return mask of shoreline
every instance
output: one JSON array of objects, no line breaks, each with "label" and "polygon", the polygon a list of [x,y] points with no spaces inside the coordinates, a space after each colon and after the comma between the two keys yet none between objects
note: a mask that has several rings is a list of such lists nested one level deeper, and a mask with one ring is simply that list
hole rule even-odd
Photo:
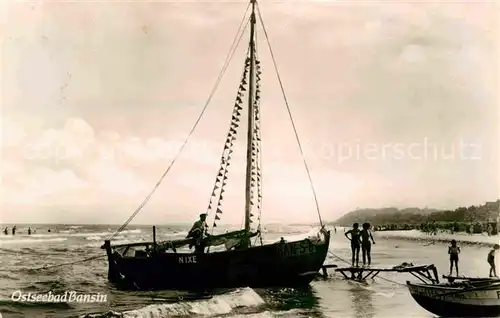
[{"label": "shoreline", "polygon": [[380,231],[374,232],[374,238],[394,239],[418,241],[438,242],[449,243],[453,238],[459,243],[470,245],[492,246],[500,243],[500,235],[490,236],[478,234],[469,235],[461,232],[453,234],[447,233],[439,233],[435,235],[431,235],[417,230],[409,230],[405,231]]}]

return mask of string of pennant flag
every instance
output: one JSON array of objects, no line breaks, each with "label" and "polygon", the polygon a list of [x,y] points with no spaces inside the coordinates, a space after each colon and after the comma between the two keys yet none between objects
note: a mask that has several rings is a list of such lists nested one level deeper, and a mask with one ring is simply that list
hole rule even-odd
[{"label": "string of pennant flag", "polygon": [[[223,208],[225,188],[228,179],[227,175],[233,151],[233,146],[236,139],[240,122],[242,108],[243,98],[247,90],[250,62],[250,58],[247,56],[243,73],[233,109],[232,117],[230,127],[226,136],[226,140],[221,157],[220,166],[215,180],[215,184],[211,195],[207,211],[207,217],[211,212],[215,211],[214,221],[211,227],[217,227],[217,221],[219,221],[223,212]],[[258,224],[260,226],[262,198],[261,181],[261,143],[260,120],[260,84],[261,74],[260,61],[256,59],[255,64],[256,77],[255,84],[255,95],[253,107],[254,126],[252,128],[253,133],[251,143],[252,147],[251,168],[250,201],[251,205],[250,222],[253,224],[254,208],[256,208]]]},{"label": "string of pennant flag", "polygon": [[[256,59],[256,85],[254,105],[253,109],[254,123],[252,139],[252,160],[251,193],[252,213],[254,207],[256,207],[257,217],[257,230],[259,226],[260,228],[262,197],[262,190],[261,183],[262,185],[261,164],[261,140],[260,117],[260,90],[261,70],[260,61]],[[250,216],[253,217],[253,212]]]},{"label": "string of pennant flag", "polygon": [[245,66],[233,109],[231,122],[229,130],[226,136],[226,139],[221,157],[220,167],[216,176],[215,183],[209,202],[207,212],[207,216],[215,210],[215,215],[212,227],[217,227],[217,221],[220,220],[220,215],[223,214],[223,208],[225,187],[228,179],[227,175],[230,164],[231,156],[233,152],[233,146],[236,139],[240,122],[244,92],[247,90],[246,87],[248,83],[247,77],[250,64],[250,59],[248,56],[245,61]]}]

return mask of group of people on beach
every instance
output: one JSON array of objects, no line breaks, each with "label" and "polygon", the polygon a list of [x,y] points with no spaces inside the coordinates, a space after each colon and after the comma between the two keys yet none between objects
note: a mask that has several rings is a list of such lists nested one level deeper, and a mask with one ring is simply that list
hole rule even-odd
[{"label": "group of people on beach", "polygon": [[344,233],[345,237],[350,240],[351,249],[352,253],[352,266],[359,267],[359,253],[361,248],[363,261],[363,266],[371,266],[371,243],[375,244],[372,234],[370,230],[371,226],[370,223],[363,223],[361,231],[359,228],[359,223],[354,223],[353,228]]},{"label": "group of people on beach", "polygon": [[[363,266],[371,266],[371,245],[376,243],[370,230],[371,228],[370,223],[363,223],[361,231],[359,228],[359,223],[354,223],[352,228],[344,233],[347,239],[349,239],[352,253],[352,267],[359,267],[359,257],[360,249],[362,253]],[[462,251],[455,240],[451,240],[450,245],[448,248],[448,252],[450,264],[450,269],[449,274],[451,277],[454,268],[458,277],[459,269],[458,270],[459,255]],[[495,259],[495,254],[500,248],[500,244],[495,244],[489,252],[487,256],[487,261],[490,266],[489,275],[491,277],[497,277]]]},{"label": "group of people on beach", "polygon": [[[459,276],[458,263],[459,259],[459,255],[461,251],[459,246],[457,244],[456,240],[451,240],[451,244],[448,248],[448,251],[450,263],[450,267],[449,276],[451,276],[453,271],[453,267],[455,267],[456,275]],[[496,272],[495,257],[495,252],[500,249],[500,245],[496,243],[489,252],[487,256],[487,261],[490,266],[489,277],[498,277]]]}]

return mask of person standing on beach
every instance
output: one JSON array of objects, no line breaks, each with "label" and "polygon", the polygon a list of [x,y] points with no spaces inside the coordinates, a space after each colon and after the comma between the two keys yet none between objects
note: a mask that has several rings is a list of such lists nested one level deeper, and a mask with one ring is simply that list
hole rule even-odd
[{"label": "person standing on beach", "polygon": [[453,264],[455,264],[456,274],[458,278],[458,262],[459,258],[458,256],[460,252],[460,248],[457,245],[456,239],[451,241],[451,246],[449,246],[448,253],[450,256],[450,271],[449,276],[453,275],[452,274]]},{"label": "person standing on beach", "polygon": [[496,272],[495,257],[495,253],[499,248],[500,250],[500,246],[499,244],[495,244],[488,254],[487,260],[490,266],[489,278],[490,277],[498,277]]},{"label": "person standing on beach", "polygon": [[370,238],[374,245],[375,243],[370,228],[371,227],[370,223],[365,223],[362,225],[363,229],[360,233],[363,262],[363,266],[367,265],[366,264],[366,258],[368,261],[368,266],[372,265],[371,264],[371,245]]},{"label": "person standing on beach", "polygon": [[[352,266],[355,267],[353,266],[359,267],[359,263],[360,241],[360,234],[359,225],[358,223],[354,223],[352,229],[346,232],[345,231],[345,236],[349,239],[351,243],[352,259]],[[351,236],[350,238],[348,235],[349,233]]]}]

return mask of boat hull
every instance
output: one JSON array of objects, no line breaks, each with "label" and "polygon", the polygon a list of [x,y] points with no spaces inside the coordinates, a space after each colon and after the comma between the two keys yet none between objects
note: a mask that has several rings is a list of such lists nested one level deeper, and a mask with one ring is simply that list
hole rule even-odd
[{"label": "boat hull", "polygon": [[411,295],[419,305],[428,311],[441,317],[500,317],[500,290],[498,286],[493,288],[486,286],[484,288],[458,292],[461,288],[452,286],[416,284],[407,283]]},{"label": "boat hull", "polygon": [[216,288],[262,287],[297,286],[309,284],[317,275],[323,264],[328,251],[330,236],[330,232],[325,232],[323,239],[317,242],[309,239],[291,242],[271,244],[240,250],[206,253],[161,253],[146,257],[124,257],[108,250],[108,260],[109,264],[108,279],[119,288],[142,290],[198,290]]}]

